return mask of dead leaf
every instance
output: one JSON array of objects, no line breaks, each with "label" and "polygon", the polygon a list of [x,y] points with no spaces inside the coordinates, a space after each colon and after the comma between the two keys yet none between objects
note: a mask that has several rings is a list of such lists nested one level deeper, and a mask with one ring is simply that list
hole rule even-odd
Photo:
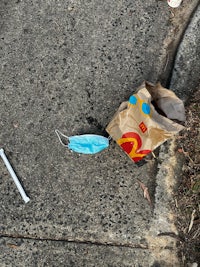
[{"label": "dead leaf", "polygon": [[8,243],[7,242],[7,246],[13,249],[18,249],[18,246],[14,244]]},{"label": "dead leaf", "polygon": [[191,186],[193,193],[198,193],[196,194],[200,193],[200,174],[199,176],[198,174],[197,179],[196,181],[192,181]]},{"label": "dead leaf", "polygon": [[188,233],[189,233],[193,226],[194,222],[195,214],[196,210],[193,210],[192,214],[191,215],[191,219],[190,224],[188,229]]},{"label": "dead leaf", "polygon": [[182,148],[182,152],[185,156],[189,158],[189,159],[194,165],[194,162],[191,157],[190,158],[189,152],[184,151],[183,146]]},{"label": "dead leaf", "polygon": [[145,197],[148,201],[150,205],[152,204],[148,190],[148,188],[144,185],[145,184],[141,182],[137,179],[138,182],[140,186],[144,193],[144,199]]}]

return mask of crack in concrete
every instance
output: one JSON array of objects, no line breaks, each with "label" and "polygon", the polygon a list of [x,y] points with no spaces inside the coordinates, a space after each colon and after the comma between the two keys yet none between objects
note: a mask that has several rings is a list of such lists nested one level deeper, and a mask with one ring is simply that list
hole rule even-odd
[{"label": "crack in concrete", "polygon": [[[31,240],[38,241],[44,241],[61,242],[65,242],[79,244],[92,245],[101,246],[120,247],[124,247],[138,249],[142,249],[146,250],[150,249],[150,250],[159,248],[161,246],[157,246],[149,244],[150,245],[144,244],[138,244],[118,242],[114,242],[104,241],[106,242],[99,241],[95,241],[83,239],[69,237],[63,238],[56,238],[41,236],[40,237],[28,235],[16,234],[10,234],[1,232],[0,234],[0,238],[19,239]],[[182,239],[174,233],[170,233],[166,232],[168,233],[158,233],[157,238],[164,236],[167,236],[180,240]],[[173,246],[168,245],[163,248],[164,249],[169,250],[173,250]]]},{"label": "crack in concrete", "polygon": [[125,247],[139,249],[149,249],[149,246],[148,246],[144,244],[138,244],[128,243],[114,242],[104,241],[106,242],[99,241],[95,241],[83,239],[69,237],[63,238],[59,238],[41,237],[42,236],[39,237],[28,235],[14,234],[0,233],[0,238],[5,238],[22,239],[40,241],[47,241],[62,242],[66,242],[78,244],[82,244],[93,245],[102,246],[121,247]]}]

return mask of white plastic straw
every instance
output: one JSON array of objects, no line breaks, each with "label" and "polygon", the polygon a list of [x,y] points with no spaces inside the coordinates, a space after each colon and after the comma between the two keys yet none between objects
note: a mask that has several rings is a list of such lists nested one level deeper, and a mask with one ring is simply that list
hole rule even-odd
[{"label": "white plastic straw", "polygon": [[26,203],[30,201],[30,199],[26,194],[16,175],[6,156],[3,149],[0,149],[0,155],[2,158],[8,170],[14,181],[14,182],[16,185],[22,197],[25,202]]}]

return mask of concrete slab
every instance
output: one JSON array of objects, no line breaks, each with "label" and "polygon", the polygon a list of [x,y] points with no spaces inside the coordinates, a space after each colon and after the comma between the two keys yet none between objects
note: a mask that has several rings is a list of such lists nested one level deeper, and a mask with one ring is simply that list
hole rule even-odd
[{"label": "concrete slab", "polygon": [[[69,135],[88,133],[102,133],[121,101],[125,100],[133,91],[132,82],[140,82],[145,78],[155,80],[159,69],[159,55],[163,39],[166,33],[167,23],[165,16],[169,14],[168,7],[164,8],[163,3],[151,1],[145,4],[140,1],[121,1],[117,4],[109,1],[82,2],[50,2],[30,1],[10,4],[3,16],[1,46],[2,63],[1,76],[2,93],[1,98],[1,142],[24,185],[31,199],[30,203],[23,205],[22,201],[1,162],[2,177],[0,182],[4,192],[2,200],[2,215],[6,215],[3,224],[3,231],[7,231],[42,236],[79,238],[112,242],[119,240],[123,242],[139,242],[143,239],[142,233],[148,229],[148,224],[152,213],[135,179],[139,178],[148,185],[155,182],[149,180],[148,166],[136,167],[113,142],[108,150],[94,156],[75,155],[61,146],[54,132],[56,128],[65,131]],[[162,12],[164,18],[157,24],[156,16]],[[149,67],[150,61],[154,64]],[[144,54],[141,58],[141,50]]]}]

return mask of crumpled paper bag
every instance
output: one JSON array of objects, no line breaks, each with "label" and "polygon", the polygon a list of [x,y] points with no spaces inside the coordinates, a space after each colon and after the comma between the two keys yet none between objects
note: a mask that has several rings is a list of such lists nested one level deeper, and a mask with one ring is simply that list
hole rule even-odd
[{"label": "crumpled paper bag", "polygon": [[[185,127],[171,120],[172,119],[181,121],[185,121],[185,111],[183,103],[172,91],[162,87],[160,83],[154,85],[145,81],[138,89],[137,92],[130,97],[128,102],[123,102],[111,121],[106,128],[106,130],[109,134],[134,162],[141,160],[145,156],[184,128]],[[157,110],[160,110],[159,114]]]}]

